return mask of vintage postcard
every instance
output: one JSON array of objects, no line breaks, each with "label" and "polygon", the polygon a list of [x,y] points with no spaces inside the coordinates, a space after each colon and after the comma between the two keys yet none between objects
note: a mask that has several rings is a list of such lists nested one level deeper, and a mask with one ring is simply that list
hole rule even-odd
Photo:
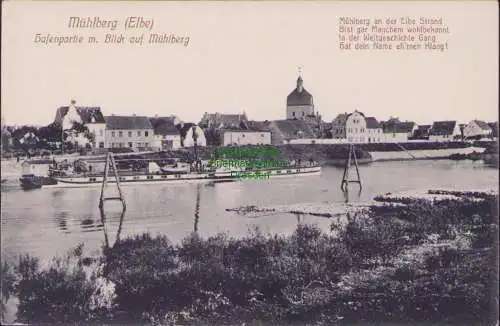
[{"label": "vintage postcard", "polygon": [[165,325],[498,325],[498,194],[499,25],[497,1],[3,1],[2,5],[1,120],[1,324]]}]

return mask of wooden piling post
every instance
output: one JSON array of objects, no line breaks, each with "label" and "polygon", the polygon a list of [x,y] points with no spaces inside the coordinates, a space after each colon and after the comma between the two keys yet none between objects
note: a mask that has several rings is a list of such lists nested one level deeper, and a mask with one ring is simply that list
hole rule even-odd
[{"label": "wooden piling post", "polygon": [[[344,170],[343,177],[341,183],[341,190],[346,191],[348,191],[348,187],[349,183],[358,183],[361,189],[362,187],[358,163],[355,151],[354,145],[350,144],[349,147],[349,151]],[[349,180],[349,173],[352,163],[351,158],[354,162],[357,176],[357,180]]]},{"label": "wooden piling post", "polygon": [[[120,187],[119,178],[113,154],[109,152],[106,158],[104,175],[102,184],[100,197],[99,208],[103,208],[104,201],[109,200],[119,200],[122,202],[123,210],[126,210],[126,205],[124,197]],[[118,197],[104,197],[104,189],[108,181],[109,168],[112,168],[119,195]]]},{"label": "wooden piling post", "polygon": [[[121,231],[126,207],[125,199],[121,190],[118,173],[113,155],[110,151],[106,157],[104,173],[99,203],[99,207],[101,215],[101,218],[103,225],[105,240],[105,244],[108,249],[109,247],[109,243],[106,224],[106,219],[104,211],[104,201],[109,200],[120,200],[122,204],[123,209],[120,218],[119,227],[117,232],[116,241],[115,243],[119,241]],[[108,182],[108,176],[110,167],[113,169],[113,174],[115,178],[119,196],[117,197],[104,197],[104,191],[105,187]]]}]

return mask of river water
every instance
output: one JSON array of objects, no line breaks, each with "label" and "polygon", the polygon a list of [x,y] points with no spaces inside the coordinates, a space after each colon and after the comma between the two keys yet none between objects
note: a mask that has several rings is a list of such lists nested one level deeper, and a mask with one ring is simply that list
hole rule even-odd
[{"label": "river water", "polygon": [[[205,237],[221,232],[237,237],[248,235],[250,230],[258,226],[262,232],[288,234],[294,231],[298,222],[315,224],[328,231],[331,222],[328,218],[309,216],[296,216],[289,214],[276,214],[251,218],[238,215],[225,210],[245,205],[281,205],[301,203],[337,203],[342,206],[346,199],[339,187],[343,172],[342,168],[324,167],[320,176],[310,176],[265,180],[248,180],[229,183],[211,184],[157,184],[122,187],[127,205],[122,231],[122,237],[149,231],[152,235],[164,234],[175,244],[194,231]],[[14,259],[21,254],[29,253],[45,259],[65,252],[79,243],[84,243],[87,252],[93,253],[98,251],[105,240],[98,205],[100,188],[50,188],[27,191],[21,191],[16,178],[11,176],[2,186],[1,214],[1,247],[3,259]],[[375,195],[391,192],[447,188],[462,190],[484,188],[497,189],[498,170],[484,166],[482,162],[440,160],[432,161],[377,162],[359,167],[364,187],[362,192],[351,191],[349,201],[364,202],[372,199]],[[121,212],[120,202],[106,202],[105,210],[108,220],[116,224]]]}]

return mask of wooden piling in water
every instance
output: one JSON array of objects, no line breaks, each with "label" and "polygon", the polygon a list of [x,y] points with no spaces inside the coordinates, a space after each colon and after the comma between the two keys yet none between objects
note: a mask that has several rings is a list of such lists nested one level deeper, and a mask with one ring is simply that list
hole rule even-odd
[{"label": "wooden piling in water", "polygon": [[[348,191],[348,187],[349,183],[358,183],[361,191],[362,188],[361,179],[360,177],[359,168],[355,151],[354,145],[350,144],[349,147],[349,151],[345,166],[343,175],[341,183],[341,190],[344,191]],[[352,159],[354,162],[354,164],[357,176],[357,180],[349,180],[349,174],[352,163]]]},{"label": "wooden piling in water", "polygon": [[[119,227],[117,232],[116,241],[115,243],[119,241],[119,239],[122,227],[124,216],[126,210],[126,206],[125,199],[121,190],[116,164],[112,153],[110,151],[106,157],[103,181],[101,186],[101,190],[99,203],[99,207],[101,215],[101,218],[103,225],[105,240],[105,244],[109,249],[109,243],[106,224],[106,219],[104,211],[104,202],[110,200],[117,200],[121,201],[122,205],[122,212],[120,218]],[[105,187],[108,182],[108,177],[110,166],[113,170],[113,173],[118,191],[118,197],[104,197],[104,191]]]}]

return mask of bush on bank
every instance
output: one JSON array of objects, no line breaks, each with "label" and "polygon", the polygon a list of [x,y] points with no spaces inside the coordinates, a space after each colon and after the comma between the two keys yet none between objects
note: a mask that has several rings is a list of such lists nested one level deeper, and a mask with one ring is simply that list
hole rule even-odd
[{"label": "bush on bank", "polygon": [[[462,199],[434,202],[416,200],[405,206],[374,207],[349,218],[347,225],[333,224],[336,235],[328,234],[313,226],[300,225],[291,236],[265,236],[257,231],[241,239],[234,239],[222,234],[204,239],[194,234],[175,246],[164,236],[152,237],[146,234],[124,239],[113,248],[105,251],[101,260],[83,258],[79,248],[66,259],[54,261],[48,268],[42,268],[36,259],[24,256],[15,268],[16,280],[9,290],[21,300],[17,318],[25,322],[76,322],[107,321],[128,323],[233,325],[254,320],[270,324],[357,322],[451,322],[466,321],[468,325],[487,324],[496,317],[495,303],[498,298],[497,258],[498,238],[493,231],[499,226],[496,211],[498,196],[483,194],[483,201]],[[443,239],[456,244],[466,234],[468,245],[437,247],[409,260],[401,258],[410,248],[429,248],[423,244]]]}]

